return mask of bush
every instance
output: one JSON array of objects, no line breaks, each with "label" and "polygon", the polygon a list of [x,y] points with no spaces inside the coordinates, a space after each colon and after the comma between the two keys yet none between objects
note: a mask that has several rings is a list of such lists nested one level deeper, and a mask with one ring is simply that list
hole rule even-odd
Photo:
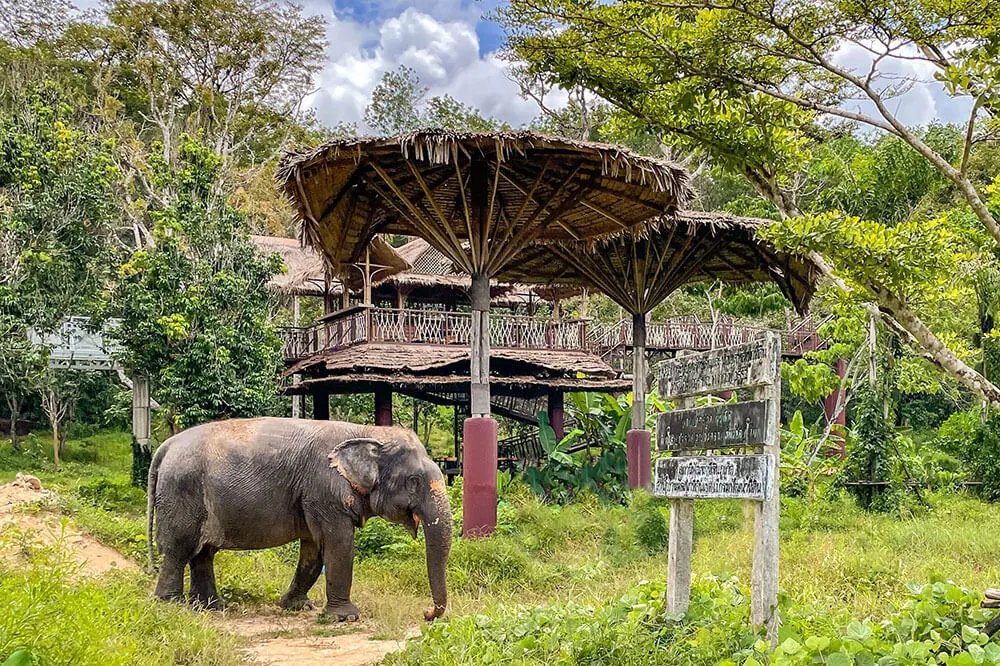
[{"label": "bush", "polygon": [[380,518],[372,518],[366,522],[365,526],[355,532],[355,558],[359,560],[386,555],[391,552],[396,544],[408,544],[411,538],[404,528]]},{"label": "bush", "polygon": [[162,664],[215,665],[242,664],[235,639],[202,620],[200,615],[180,605],[160,603],[148,593],[148,581],[143,575],[115,572],[97,580],[73,577],[74,567],[65,561],[60,548],[42,548],[32,544],[19,544],[30,552],[34,567],[30,571],[0,568],[0,663],[19,650],[32,654],[39,664],[72,664],[82,666],[152,666]]},{"label": "bush", "polygon": [[144,512],[146,508],[146,493],[141,489],[134,487],[127,481],[102,477],[89,482],[78,487],[76,493],[82,501],[90,505],[110,511],[121,511]]},{"label": "bush", "polygon": [[639,544],[651,555],[663,550],[668,543],[668,528],[666,518],[658,509],[652,508],[641,517],[636,532],[636,538]]},{"label": "bush", "polygon": [[614,601],[595,607],[570,603],[531,608],[498,606],[488,613],[458,617],[427,626],[419,640],[410,643],[403,652],[388,656],[386,664],[494,665],[569,664],[619,665],[654,664],[774,666],[876,664],[912,666],[940,663],[952,666],[1000,663],[1000,647],[980,632],[991,612],[976,608],[977,595],[944,581],[911,587],[898,612],[881,623],[823,614],[791,603],[787,596],[781,599],[782,624],[778,649],[772,653],[762,635],[749,626],[749,592],[738,580],[707,577],[694,582],[689,611],[683,618],[664,614],[664,582],[644,582]]}]

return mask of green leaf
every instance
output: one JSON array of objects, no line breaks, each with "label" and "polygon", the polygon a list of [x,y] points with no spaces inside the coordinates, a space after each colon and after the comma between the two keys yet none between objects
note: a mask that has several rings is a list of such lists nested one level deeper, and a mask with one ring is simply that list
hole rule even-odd
[{"label": "green leaf", "polygon": [[33,651],[25,648],[17,650],[6,659],[1,666],[32,666],[36,663],[35,660]]}]

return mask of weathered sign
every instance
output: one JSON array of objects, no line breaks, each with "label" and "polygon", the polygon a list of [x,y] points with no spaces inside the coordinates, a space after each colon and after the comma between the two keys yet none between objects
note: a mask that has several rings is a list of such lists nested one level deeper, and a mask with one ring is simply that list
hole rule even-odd
[{"label": "weathered sign", "polygon": [[771,436],[767,411],[768,403],[763,400],[720,405],[662,413],[658,415],[657,436],[657,448],[663,451],[682,451],[696,449],[717,449],[768,444]]},{"label": "weathered sign", "polygon": [[768,335],[762,339],[707,352],[667,360],[658,364],[656,371],[660,396],[669,399],[719,391],[725,391],[771,384],[779,379],[780,353],[780,336]]},{"label": "weathered sign", "polygon": [[756,455],[667,457],[658,459],[654,495],[671,498],[706,499],[745,499],[763,501],[770,498],[772,490],[771,470],[773,466],[772,456],[767,454]]}]

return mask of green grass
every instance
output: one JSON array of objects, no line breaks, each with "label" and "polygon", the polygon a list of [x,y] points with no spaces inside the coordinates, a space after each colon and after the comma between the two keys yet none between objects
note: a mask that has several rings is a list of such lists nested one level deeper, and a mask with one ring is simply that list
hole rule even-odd
[{"label": "green grass", "polygon": [[[627,507],[607,507],[588,497],[566,507],[543,505],[522,484],[514,483],[504,492],[497,535],[485,540],[455,540],[449,565],[450,619],[483,617],[494,623],[518,608],[541,608],[570,622],[588,609],[620,609],[620,599],[637,593],[644,581],[663,582],[666,565],[664,542],[668,504],[638,492]],[[865,514],[844,494],[810,503],[792,497],[782,502],[781,583],[794,609],[830,618],[884,618],[893,614],[907,594],[907,583],[947,579],[976,592],[1000,583],[1000,508],[967,495],[943,494],[929,497],[933,509],[915,508],[893,516]],[[19,455],[0,441],[0,480],[12,479],[16,471],[32,472],[60,492],[59,507],[82,528],[144,564],[144,493],[129,487],[130,451],[127,434],[98,433],[68,443],[66,462],[59,471],[29,446]],[[24,602],[46,585],[48,621],[56,625],[79,623],[74,613],[86,607],[112,627],[119,617],[156,618],[169,638],[157,638],[141,629],[108,633],[107,654],[131,654],[131,647],[150,641],[150,655],[170,644],[169,632],[195,632],[207,653],[183,653],[182,663],[228,663],[234,644],[221,639],[204,617],[185,608],[151,602],[147,591],[153,580],[144,574],[122,575],[83,584],[64,577],[51,581],[39,568],[0,571],[0,607]],[[421,613],[430,603],[422,541],[412,541],[403,530],[374,519],[359,534],[353,596],[380,638],[398,638],[420,622]],[[697,502],[696,506],[694,572],[704,580],[718,580],[735,589],[749,579],[752,533],[743,502]],[[237,611],[274,606],[290,580],[297,557],[296,545],[259,552],[221,552],[216,565],[220,589]],[[39,645],[41,651],[55,649],[42,632],[37,641],[22,633],[12,640],[0,632],[0,657],[19,643]],[[324,602],[322,578],[311,594],[316,602]],[[461,488],[451,489],[457,514]],[[33,446],[42,447],[45,435],[32,435]]]}]

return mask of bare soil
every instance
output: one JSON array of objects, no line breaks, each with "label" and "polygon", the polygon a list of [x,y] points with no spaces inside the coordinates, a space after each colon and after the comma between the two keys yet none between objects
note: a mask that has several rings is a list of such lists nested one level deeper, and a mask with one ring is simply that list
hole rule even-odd
[{"label": "bare soil", "polygon": [[[210,615],[223,630],[243,637],[245,646],[242,650],[248,663],[257,666],[315,666],[333,664],[341,666],[367,666],[378,663],[389,653],[403,648],[404,640],[374,640],[372,628],[368,623],[319,623],[319,611],[287,613],[276,610],[249,614],[228,612]],[[0,485],[0,535],[13,535],[0,544],[0,559],[19,564],[27,564],[28,553],[20,546],[24,541],[45,546],[59,546],[75,565],[79,576],[99,576],[111,570],[138,570],[139,566],[115,550],[100,543],[93,536],[80,532],[72,522],[48,509],[54,493],[12,484]],[[419,631],[414,628],[407,637],[419,635]]]},{"label": "bare soil", "polygon": [[0,545],[0,558],[10,561],[22,561],[26,556],[23,548],[17,547],[24,541],[49,546],[61,544],[70,560],[76,566],[76,575],[96,577],[113,570],[137,570],[138,566],[115,550],[100,543],[92,536],[80,532],[70,520],[64,524],[62,516],[45,511],[32,511],[26,505],[52,499],[51,493],[13,484],[0,485],[0,534],[12,534],[16,538],[10,538]]},{"label": "bare soil", "polygon": [[373,640],[371,628],[365,622],[345,624],[321,624],[317,622],[318,612],[283,613],[277,611],[250,615],[224,613],[218,617],[220,626],[227,631],[246,638],[246,646],[243,651],[250,663],[262,666],[315,666],[333,664],[348,666],[366,666],[379,663],[388,653],[402,649],[405,641]]}]

